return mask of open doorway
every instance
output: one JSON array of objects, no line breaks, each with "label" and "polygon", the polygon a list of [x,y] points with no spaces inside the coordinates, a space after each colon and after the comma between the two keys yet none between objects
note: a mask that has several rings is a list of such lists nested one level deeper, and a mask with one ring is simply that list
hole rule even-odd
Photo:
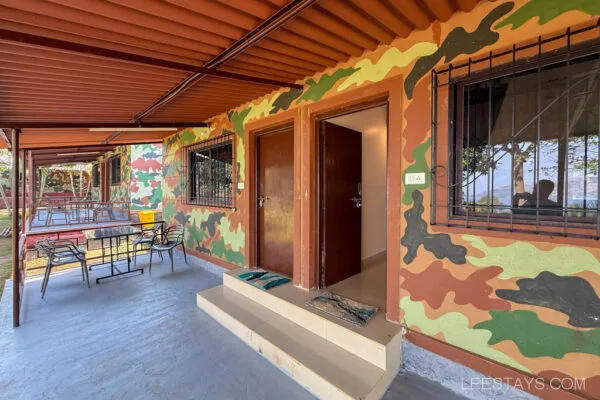
[{"label": "open doorway", "polygon": [[319,258],[318,281],[320,287],[325,288],[339,295],[385,309],[386,299],[386,240],[387,218],[387,145],[388,105],[384,104],[321,120],[319,127]]}]

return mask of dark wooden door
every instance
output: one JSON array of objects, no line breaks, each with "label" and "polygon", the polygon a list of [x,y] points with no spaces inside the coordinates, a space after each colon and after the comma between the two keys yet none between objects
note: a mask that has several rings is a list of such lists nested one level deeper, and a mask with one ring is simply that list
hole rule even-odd
[{"label": "dark wooden door", "polygon": [[320,286],[328,286],[361,272],[361,225],[360,190],[362,171],[362,133],[326,122],[321,122],[320,133],[321,152],[320,183],[320,201],[321,205],[320,218]]},{"label": "dark wooden door", "polygon": [[293,205],[294,194],[293,169],[294,158],[293,137],[293,128],[283,131],[258,136],[257,141],[258,160],[257,171],[257,229],[258,238],[257,243],[258,263],[260,267],[287,275],[291,277],[293,273]]}]

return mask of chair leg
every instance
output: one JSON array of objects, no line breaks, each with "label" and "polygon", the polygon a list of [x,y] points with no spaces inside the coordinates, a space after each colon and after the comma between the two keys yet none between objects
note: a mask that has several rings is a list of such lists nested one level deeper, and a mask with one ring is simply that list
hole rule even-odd
[{"label": "chair leg", "polygon": [[89,277],[88,269],[87,267],[87,263],[86,261],[82,261],[82,270],[85,271],[85,279],[87,283],[87,287],[90,288]]},{"label": "chair leg", "polygon": [[133,254],[134,262],[134,266],[137,266],[137,244],[135,245],[133,245]]},{"label": "chair leg", "polygon": [[171,263],[172,271],[173,272],[174,272],[174,268],[173,255],[173,249],[171,249],[168,251]]},{"label": "chair leg", "polygon": [[48,268],[48,273],[45,281],[42,288],[42,293],[41,298],[43,299],[46,291],[50,275],[51,269],[51,267]]},{"label": "chair leg", "polygon": [[150,250],[150,254],[149,269],[149,274],[151,274],[152,262],[152,258],[153,252],[151,248]]},{"label": "chair leg", "polygon": [[41,287],[40,292],[43,292],[44,288],[45,285],[49,275],[50,266],[48,262],[45,270],[43,278]]},{"label": "chair leg", "polygon": [[187,260],[187,256],[184,243],[182,241],[181,245],[183,250],[185,263],[187,264],[188,263]]},{"label": "chair leg", "polygon": [[161,261],[164,261],[164,258],[162,252],[157,253],[160,255]]}]

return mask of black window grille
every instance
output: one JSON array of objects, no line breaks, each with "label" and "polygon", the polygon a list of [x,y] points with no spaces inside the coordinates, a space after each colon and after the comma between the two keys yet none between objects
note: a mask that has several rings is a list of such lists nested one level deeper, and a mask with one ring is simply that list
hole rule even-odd
[{"label": "black window grille", "polygon": [[121,182],[121,157],[117,155],[110,158],[109,162],[110,164],[110,184],[113,185],[119,185]]},{"label": "black window grille", "polygon": [[[538,42],[497,54],[493,54],[458,65],[452,65],[432,72],[432,131],[433,135],[432,166],[432,197],[431,224],[443,221],[448,225],[482,229],[518,231],[567,236],[600,238],[600,219],[599,198],[600,176],[599,166],[600,154],[600,48],[597,38],[587,38],[574,45],[574,35],[587,34],[595,27],[588,27],[546,39],[538,38]],[[438,97],[441,92],[448,95],[448,153],[446,157],[439,155],[435,147],[440,140],[437,136],[439,111]],[[446,189],[447,198],[439,200],[440,188]],[[445,207],[446,216],[438,216],[438,210]],[[519,58],[519,52],[527,53],[527,57]]]},{"label": "black window grille", "polygon": [[233,134],[227,134],[182,148],[182,192],[186,204],[203,205],[217,207],[234,207],[235,196],[232,194],[235,189],[235,159]]},{"label": "black window grille", "polygon": [[93,187],[99,187],[100,185],[100,177],[99,166],[98,164],[94,164],[92,167],[92,183]]}]

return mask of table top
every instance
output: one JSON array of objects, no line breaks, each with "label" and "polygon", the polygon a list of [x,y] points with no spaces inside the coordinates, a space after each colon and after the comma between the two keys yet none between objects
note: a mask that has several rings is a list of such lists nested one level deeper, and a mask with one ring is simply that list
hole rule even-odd
[{"label": "table top", "polygon": [[117,227],[102,228],[83,230],[83,234],[88,240],[97,239],[103,239],[115,237],[132,235],[141,233],[141,229],[128,225]]}]

